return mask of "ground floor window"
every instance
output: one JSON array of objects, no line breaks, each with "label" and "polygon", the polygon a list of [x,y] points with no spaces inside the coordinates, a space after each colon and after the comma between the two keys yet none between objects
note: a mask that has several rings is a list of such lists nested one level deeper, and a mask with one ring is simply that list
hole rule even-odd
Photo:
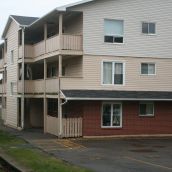
[{"label": "ground floor window", "polygon": [[139,112],[140,116],[154,116],[154,103],[152,102],[140,102],[140,106],[139,110],[140,108],[140,114]]},{"label": "ground floor window", "polygon": [[102,108],[102,127],[113,127],[115,128],[122,127],[122,104],[120,103],[103,103]]}]

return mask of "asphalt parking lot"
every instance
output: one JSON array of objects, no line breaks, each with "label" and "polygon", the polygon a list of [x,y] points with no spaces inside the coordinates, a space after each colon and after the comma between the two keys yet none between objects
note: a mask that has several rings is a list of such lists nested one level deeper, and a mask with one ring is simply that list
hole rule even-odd
[{"label": "asphalt parking lot", "polygon": [[85,139],[67,140],[62,142],[61,144],[66,145],[66,149],[61,149],[50,152],[58,157],[62,158],[62,159],[71,163],[85,167],[97,172],[156,172],[165,172],[172,171],[172,138],[153,138],[155,139],[145,138],[118,139],[114,139]]},{"label": "asphalt parking lot", "polygon": [[91,169],[96,172],[167,172],[172,171],[172,137],[166,138],[120,138],[98,139],[58,139],[54,136],[42,134],[44,133],[36,130],[24,131],[21,132],[13,129],[7,128],[0,128],[24,139],[34,146],[39,148],[48,153],[66,161],[70,163]]}]

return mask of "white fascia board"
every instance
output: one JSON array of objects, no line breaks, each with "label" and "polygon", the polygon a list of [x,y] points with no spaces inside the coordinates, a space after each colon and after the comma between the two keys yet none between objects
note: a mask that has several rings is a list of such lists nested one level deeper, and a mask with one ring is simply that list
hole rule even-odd
[{"label": "white fascia board", "polygon": [[10,25],[13,20],[18,26],[23,26],[21,25],[10,15],[5,26],[5,28],[1,37],[3,39],[5,39],[5,36]]},{"label": "white fascia board", "polygon": [[85,3],[91,2],[95,0],[83,0],[78,2],[67,4],[69,5],[65,5],[60,7],[55,8],[59,11],[66,11],[66,9],[74,6],[81,5]]},{"label": "white fascia board", "polygon": [[89,98],[75,97],[77,98],[70,97],[66,97],[66,99],[70,101],[71,100],[85,100],[100,101],[172,101],[172,99],[151,99],[145,98],[146,99],[142,98],[138,99],[140,98]]}]

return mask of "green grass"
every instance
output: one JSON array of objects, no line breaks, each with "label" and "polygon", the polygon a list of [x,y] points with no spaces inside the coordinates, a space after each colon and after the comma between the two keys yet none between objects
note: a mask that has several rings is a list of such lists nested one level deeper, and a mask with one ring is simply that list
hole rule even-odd
[{"label": "green grass", "polygon": [[4,151],[6,154],[15,159],[17,162],[30,169],[34,172],[89,172],[89,170],[74,166],[66,163],[53,157],[46,154],[37,149],[35,149],[30,146],[23,140],[9,134],[5,132],[1,131],[0,132],[0,149]]}]

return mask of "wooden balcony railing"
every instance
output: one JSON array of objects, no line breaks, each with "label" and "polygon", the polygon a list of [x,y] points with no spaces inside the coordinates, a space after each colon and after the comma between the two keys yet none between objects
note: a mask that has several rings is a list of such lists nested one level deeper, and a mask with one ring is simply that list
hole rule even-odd
[{"label": "wooden balcony railing", "polygon": [[63,44],[62,45],[62,49],[67,50],[75,50],[77,51],[82,50],[82,36],[78,35],[63,35],[63,39],[62,40]]},{"label": "wooden balcony railing", "polygon": [[1,95],[3,92],[5,95],[6,91],[6,83],[2,84],[0,84],[0,91]]},{"label": "wooden balcony railing", "polygon": [[3,86],[4,85],[0,84],[0,92],[2,95],[3,91]]},{"label": "wooden balcony railing", "polygon": [[[60,36],[56,35],[49,38],[45,41],[44,40],[35,44],[31,45],[25,45],[25,57],[30,58],[34,58],[38,57],[47,53],[52,53],[50,52],[58,51],[60,47],[59,44],[59,37]],[[83,48],[82,37],[81,35],[62,35],[62,44],[61,46],[62,50],[67,50],[82,51]],[[22,58],[22,48],[20,45],[19,50],[19,58]]]},{"label": "wooden balcony railing", "polygon": [[0,68],[3,68],[4,66],[4,59],[0,59]]},{"label": "wooden balcony railing", "polygon": [[47,39],[46,42],[46,53],[54,52],[55,51],[59,50],[59,46],[60,48],[59,43],[59,36],[55,35],[57,36],[53,36]]},{"label": "wooden balcony railing", "polygon": [[[26,80],[25,83],[25,93],[31,93],[29,94],[36,93],[44,93],[44,80]],[[63,77],[65,78],[61,78],[61,89],[73,89],[78,88],[81,84],[82,86],[82,77]],[[57,93],[59,89],[59,79],[57,78],[47,78],[45,84],[45,92],[51,94],[57,94]],[[18,92],[20,93],[22,92],[22,88],[21,81],[19,81],[18,84]]]},{"label": "wooden balcony railing", "polygon": [[[35,93],[39,94],[37,93],[43,93],[44,91],[44,80],[26,80],[25,83],[25,93],[35,94]],[[18,83],[18,92],[21,93],[22,91],[22,83],[20,80]]]},{"label": "wooden balcony railing", "polygon": [[46,79],[46,93],[57,93],[59,88],[59,82],[58,78],[54,79]]}]

